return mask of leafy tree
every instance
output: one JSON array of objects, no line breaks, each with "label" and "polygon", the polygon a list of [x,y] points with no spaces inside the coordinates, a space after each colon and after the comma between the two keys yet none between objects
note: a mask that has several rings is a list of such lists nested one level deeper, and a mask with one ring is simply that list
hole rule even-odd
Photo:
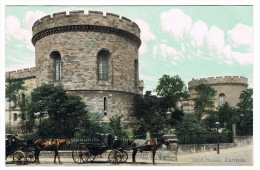
[{"label": "leafy tree", "polygon": [[126,132],[124,132],[121,122],[121,120],[122,116],[117,115],[113,116],[110,118],[109,117],[110,121],[109,125],[114,134],[115,135],[119,137],[127,137],[127,136]]},{"label": "leafy tree", "polygon": [[[73,137],[75,127],[80,118],[86,114],[86,106],[79,96],[72,96],[68,95],[64,89],[60,87],[56,87],[50,84],[44,84],[32,90],[31,97],[31,101],[29,107],[30,119],[35,122],[36,118],[39,120],[39,124],[35,123],[31,126],[38,126],[38,133],[44,137]],[[54,130],[60,136],[55,136]]]},{"label": "leafy tree", "polygon": [[178,134],[179,133],[204,133],[208,131],[207,127],[205,125],[202,121],[202,120],[198,118],[195,114],[185,114],[183,118],[182,117],[182,121],[178,122],[175,128]]},{"label": "leafy tree", "polygon": [[135,125],[134,126],[134,132],[133,132],[135,136],[144,137],[147,131],[150,131],[153,135],[153,133],[157,133],[161,130],[163,129],[164,121],[164,114],[161,110],[160,103],[160,98],[151,94],[151,91],[147,91],[143,98],[141,95],[136,95],[134,99],[134,115],[137,119],[137,121]]},{"label": "leafy tree", "polygon": [[95,137],[95,134],[98,133],[102,133],[107,132],[107,131],[106,127],[102,124],[101,124],[100,120],[102,119],[103,115],[99,113],[91,113],[93,114],[88,114],[82,117],[77,125],[75,129],[75,137],[80,138],[91,138]]},{"label": "leafy tree", "polygon": [[[19,78],[7,78],[6,81],[5,95],[7,100],[9,103],[9,109],[11,110],[15,109],[19,109],[19,110],[21,114],[17,115],[23,120],[27,119],[26,118],[26,112],[28,108],[28,97],[21,91],[26,90],[26,89],[24,85],[24,80]],[[19,122],[23,130],[26,128],[28,130],[26,126],[28,125],[23,121],[21,122]],[[8,123],[7,126],[6,130],[10,130],[8,126],[10,125]],[[11,117],[11,113],[9,116],[9,120]]]},{"label": "leafy tree", "polygon": [[241,120],[240,121],[240,125],[253,125],[253,90],[254,89],[250,88],[241,93],[240,98],[240,102],[238,104],[239,107],[238,112],[240,115]]},{"label": "leafy tree", "polygon": [[220,123],[220,127],[222,127],[226,129],[224,130],[231,131],[232,129],[232,124],[236,122],[237,122],[238,118],[237,109],[234,108],[229,106],[228,103],[225,103],[222,107],[221,105],[217,111],[208,111],[207,117],[206,118],[202,120],[205,125],[209,130],[213,128],[215,128],[215,123],[218,122]]},{"label": "leafy tree", "polygon": [[194,108],[195,110],[195,114],[199,117],[197,118],[201,118],[203,115],[204,114],[210,111],[214,106],[214,98],[216,94],[216,90],[213,89],[213,88],[208,85],[204,84],[199,84],[195,89],[197,93],[197,97],[194,100],[195,104]]},{"label": "leafy tree", "polygon": [[159,83],[156,88],[156,91],[158,95],[162,97],[166,107],[176,109],[178,101],[182,98],[186,98],[189,96],[185,84],[178,75],[171,77],[168,75],[163,75],[163,77],[159,79]]},{"label": "leafy tree", "polygon": [[178,103],[180,100],[180,99],[189,97],[189,95],[187,91],[187,88],[181,78],[177,75],[172,77],[168,75],[163,75],[163,77],[159,79],[159,83],[156,88],[156,91],[159,96],[161,96],[161,98],[160,105],[163,110],[164,114],[165,113],[168,111],[170,111],[172,115],[170,120],[167,122],[173,126],[175,126],[177,122],[181,120],[184,114],[183,113],[182,108],[180,108],[178,107]]},{"label": "leafy tree", "polygon": [[7,99],[8,102],[12,102],[15,104],[11,107],[14,108],[15,108],[18,106],[20,99],[21,101],[21,96],[20,94],[21,90],[25,90],[24,81],[22,79],[14,78],[7,78],[6,80],[5,95]]}]

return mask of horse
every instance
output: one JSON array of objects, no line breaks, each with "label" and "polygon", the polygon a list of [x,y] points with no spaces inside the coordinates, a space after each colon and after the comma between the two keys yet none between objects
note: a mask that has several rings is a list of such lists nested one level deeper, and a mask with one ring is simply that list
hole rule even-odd
[{"label": "horse", "polygon": [[136,161],[136,159],[135,158],[138,151],[142,152],[143,151],[152,151],[152,155],[153,165],[155,165],[155,155],[158,148],[162,145],[166,145],[168,149],[170,142],[169,144],[169,140],[166,138],[159,138],[156,140],[152,139],[148,140],[137,139],[133,141],[134,142],[130,145],[133,147],[132,160],[132,162],[135,163]]},{"label": "horse", "polygon": [[70,139],[54,139],[48,140],[38,139],[34,142],[35,154],[35,160],[36,164],[40,163],[39,159],[39,155],[41,150],[52,151],[56,152],[55,153],[54,160],[55,165],[56,163],[56,157],[58,157],[59,164],[62,164],[60,160],[60,157],[58,152],[59,148],[60,147],[64,145],[69,146],[71,143]]}]

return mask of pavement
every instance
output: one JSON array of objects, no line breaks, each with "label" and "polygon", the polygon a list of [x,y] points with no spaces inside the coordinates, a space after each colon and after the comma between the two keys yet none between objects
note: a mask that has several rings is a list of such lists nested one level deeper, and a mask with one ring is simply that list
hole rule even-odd
[{"label": "pavement", "polygon": [[[247,146],[225,149],[221,149],[219,154],[215,151],[196,153],[181,155],[172,155],[168,152],[158,152],[155,159],[156,165],[163,166],[223,166],[253,166],[253,148],[252,144]],[[81,164],[76,164],[73,160],[71,156],[71,152],[68,151],[61,154],[61,160],[64,164],[57,166],[114,166],[115,164],[108,163],[107,155],[109,152],[103,154],[95,159],[93,163]],[[131,151],[128,154],[128,159],[126,163],[121,163],[118,165],[125,165],[129,166],[140,165],[152,165],[151,154],[143,152],[144,153],[137,153],[136,163],[134,165],[131,161]],[[44,152],[40,157],[41,164],[37,165],[30,163],[24,166],[53,166],[53,158],[54,152]],[[12,158],[8,157],[6,161],[6,166],[19,166],[12,163]]]}]

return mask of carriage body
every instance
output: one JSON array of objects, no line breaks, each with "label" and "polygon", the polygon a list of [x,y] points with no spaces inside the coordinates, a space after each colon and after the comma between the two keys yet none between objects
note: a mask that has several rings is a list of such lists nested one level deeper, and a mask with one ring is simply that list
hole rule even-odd
[{"label": "carriage body", "polygon": [[73,160],[77,163],[85,163],[94,161],[97,155],[100,155],[104,153],[109,150],[108,159],[110,163],[115,163],[126,162],[128,157],[127,152],[126,153],[122,147],[122,144],[120,140],[117,140],[117,139],[113,134],[109,133],[96,133],[95,136],[94,140],[91,141],[86,143],[78,143],[78,148],[74,150],[73,149],[72,156]]},{"label": "carriage body", "polygon": [[31,140],[27,140],[21,139],[17,136],[19,135],[11,134],[6,134],[5,136],[6,154],[6,160],[8,156],[13,156],[13,162],[15,162],[17,164],[23,164],[34,161],[34,152],[33,141]]}]

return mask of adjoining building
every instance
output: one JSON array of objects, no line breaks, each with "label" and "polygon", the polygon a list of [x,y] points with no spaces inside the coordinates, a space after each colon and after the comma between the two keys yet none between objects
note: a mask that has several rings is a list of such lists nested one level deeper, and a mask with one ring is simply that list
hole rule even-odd
[{"label": "adjoining building", "polygon": [[184,100],[179,103],[183,106],[183,108],[184,112],[189,113],[194,113],[194,100],[192,99],[195,99],[197,94],[195,88],[200,84],[202,84],[211,85],[209,86],[216,90],[216,94],[214,98],[214,107],[217,108],[224,105],[226,103],[228,103],[230,107],[232,107],[236,108],[238,103],[240,102],[240,94],[247,89],[248,85],[248,78],[236,76],[225,76],[223,77],[213,77],[197,79],[192,79],[192,80],[188,82],[188,89],[190,94],[190,98],[188,100]]}]

